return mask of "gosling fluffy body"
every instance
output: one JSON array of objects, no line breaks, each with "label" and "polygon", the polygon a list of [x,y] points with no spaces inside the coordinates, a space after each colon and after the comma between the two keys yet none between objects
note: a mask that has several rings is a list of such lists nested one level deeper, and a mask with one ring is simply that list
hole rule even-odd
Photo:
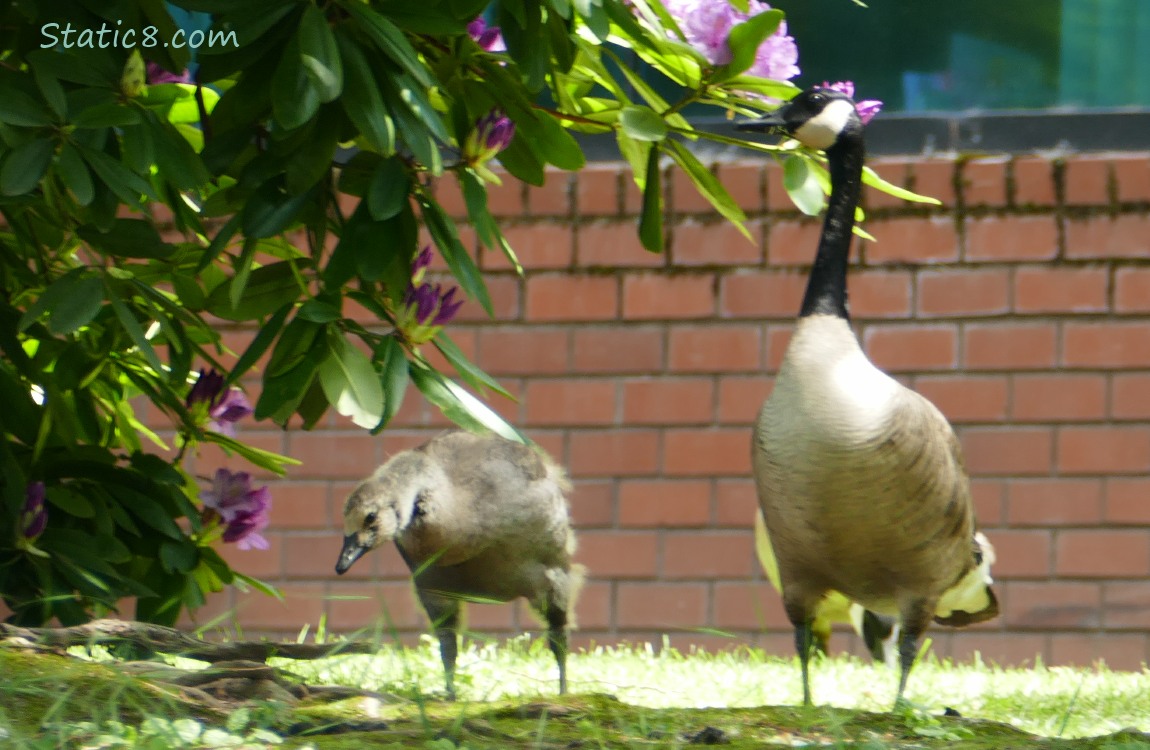
[{"label": "gosling fluffy body", "polygon": [[345,540],[335,571],[342,574],[365,552],[393,540],[413,575],[416,592],[437,632],[444,666],[447,694],[453,697],[460,605],[467,599],[509,601],[523,596],[547,623],[549,644],[559,666],[560,692],[566,692],[567,628],[573,624],[571,615],[583,576],[583,567],[572,563],[576,542],[570,523],[566,495],[571,488],[564,471],[540,450],[496,436],[452,431],[392,457],[348,496],[344,513]]}]

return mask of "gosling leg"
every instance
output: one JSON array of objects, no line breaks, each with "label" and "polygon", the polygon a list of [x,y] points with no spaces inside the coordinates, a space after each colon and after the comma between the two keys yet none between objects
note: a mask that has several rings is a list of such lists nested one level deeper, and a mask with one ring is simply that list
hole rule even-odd
[{"label": "gosling leg", "polygon": [[568,650],[567,611],[554,602],[548,602],[544,615],[548,625],[548,644],[557,662],[559,674],[559,694],[562,695],[567,693],[566,660]]},{"label": "gosling leg", "polygon": [[458,647],[457,633],[459,624],[460,606],[459,600],[420,592],[420,598],[433,626],[440,645],[440,652],[445,674],[445,688],[448,700],[454,701],[456,697],[454,681]]}]

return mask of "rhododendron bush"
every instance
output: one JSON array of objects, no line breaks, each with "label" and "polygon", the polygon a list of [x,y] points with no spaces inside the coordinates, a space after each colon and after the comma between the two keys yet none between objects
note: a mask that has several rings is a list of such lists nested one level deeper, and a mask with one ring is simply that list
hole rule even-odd
[{"label": "rhododendron bush", "polygon": [[[80,622],[133,601],[137,618],[168,624],[227,584],[262,585],[228,566],[218,551],[231,543],[255,556],[267,545],[261,533],[275,518],[275,481],[256,482],[251,473],[186,461],[210,444],[274,475],[288,472],[294,462],[244,443],[244,424],[266,419],[290,429],[309,429],[331,409],[366,430],[384,430],[411,385],[464,427],[519,435],[482,402],[482,395],[507,395],[450,342],[451,322],[462,304],[492,311],[481,273],[434,191],[441,181],[459,185],[478,242],[519,261],[487,207],[487,186],[512,179],[541,185],[546,166],[578,171],[585,163],[575,132],[613,137],[645,197],[638,231],[645,247],[658,252],[664,240],[660,169],[677,164],[721,214],[741,228],[745,216],[691,147],[702,138],[745,146],[787,161],[788,184],[806,211],[818,211],[821,195],[820,158],[788,144],[764,145],[699,131],[683,113],[702,105],[733,117],[758,115],[794,93],[804,41],[790,37],[781,11],[753,0],[503,0],[487,10],[488,0],[173,0],[5,4],[0,99],[0,595],[18,623]],[[199,47],[159,43],[185,33],[168,14],[171,5],[200,15]],[[217,322],[245,325],[255,333],[243,351],[226,351]],[[349,317],[351,303],[377,316],[369,327]],[[454,372],[437,371],[426,356],[438,348]],[[241,385],[258,376],[259,398],[249,400]],[[437,256],[446,273],[429,270]]]}]

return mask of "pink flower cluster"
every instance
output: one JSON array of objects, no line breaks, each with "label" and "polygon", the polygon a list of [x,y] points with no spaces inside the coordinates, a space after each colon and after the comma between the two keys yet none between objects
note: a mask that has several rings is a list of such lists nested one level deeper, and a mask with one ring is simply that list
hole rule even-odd
[{"label": "pink flower cluster", "polygon": [[268,526],[271,503],[270,490],[266,485],[256,489],[252,488],[250,475],[245,472],[233,473],[227,469],[221,468],[215,472],[212,488],[201,493],[201,499],[205,508],[205,522],[217,517],[224,524],[223,539],[227,543],[236,542],[239,549],[268,549],[270,543],[259,533]]},{"label": "pink flower cluster", "polygon": [[225,377],[213,369],[206,371],[200,369],[199,376],[186,397],[186,405],[197,424],[206,419],[210,428],[219,433],[230,436],[235,436],[235,424],[253,413],[251,405],[241,390],[235,387],[225,388]]},{"label": "pink flower cluster", "polygon": [[[735,9],[728,0],[665,0],[665,6],[682,30],[688,42],[715,65],[727,64],[733,57],[727,41],[732,28],[751,17],[772,8],[768,3],[757,0],[749,0],[748,14]],[[794,39],[787,34],[787,27],[784,21],[775,33],[765,39],[758,50],[754,62],[746,73],[775,80],[788,80],[800,74],[797,64],[798,52]]]}]

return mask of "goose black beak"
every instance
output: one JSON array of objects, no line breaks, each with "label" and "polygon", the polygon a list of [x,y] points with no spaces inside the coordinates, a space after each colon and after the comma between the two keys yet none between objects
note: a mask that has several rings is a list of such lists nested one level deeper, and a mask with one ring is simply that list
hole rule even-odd
[{"label": "goose black beak", "polygon": [[785,129],[786,123],[782,114],[782,108],[760,118],[743,121],[736,124],[736,128],[741,131],[762,132],[771,132],[778,129]]},{"label": "goose black beak", "polygon": [[369,550],[366,547],[360,544],[356,535],[349,535],[344,538],[343,544],[339,558],[335,567],[336,573],[341,575],[347,571],[352,565],[357,560]]}]

